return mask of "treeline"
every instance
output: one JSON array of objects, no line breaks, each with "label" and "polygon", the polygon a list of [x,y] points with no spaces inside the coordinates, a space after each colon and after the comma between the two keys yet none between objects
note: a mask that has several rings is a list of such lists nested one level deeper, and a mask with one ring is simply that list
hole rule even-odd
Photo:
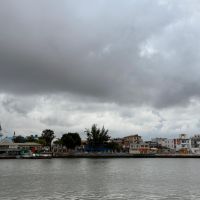
[{"label": "treeline", "polygon": [[[104,128],[105,127],[99,128],[98,128],[96,124],[93,124],[91,128],[85,130],[86,138],[86,145],[88,149],[92,149],[94,150],[100,148],[106,148],[115,151],[120,151],[121,147],[116,143],[110,141],[109,131]],[[43,131],[42,132],[41,136],[35,135],[36,136],[31,135],[26,137],[21,136],[21,135],[14,137],[13,141],[16,143],[34,142],[42,144],[43,146],[47,146],[51,149],[52,142],[55,138],[55,134],[53,130],[47,129]],[[75,148],[80,146],[81,144],[81,138],[79,134],[80,133],[72,133],[71,132],[63,134],[61,138],[57,138],[53,143],[55,144],[53,145],[60,145],[64,146],[68,149],[75,149]]]}]

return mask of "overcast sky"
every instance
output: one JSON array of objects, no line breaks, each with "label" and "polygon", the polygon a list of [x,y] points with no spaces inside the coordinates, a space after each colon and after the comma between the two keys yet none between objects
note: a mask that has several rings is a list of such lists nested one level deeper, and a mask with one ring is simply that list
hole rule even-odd
[{"label": "overcast sky", "polygon": [[16,1],[10,0],[0,0],[0,120],[6,135],[12,135],[13,131],[20,135],[40,134],[43,129],[49,128],[54,130],[59,137],[63,132],[78,131],[83,137],[85,128],[89,128],[94,123],[109,129],[111,137],[118,137],[137,133],[147,138],[158,136],[165,136],[170,137],[183,132],[191,135],[199,133],[200,125],[200,6],[199,0],[113,0],[58,0],[20,0]]}]

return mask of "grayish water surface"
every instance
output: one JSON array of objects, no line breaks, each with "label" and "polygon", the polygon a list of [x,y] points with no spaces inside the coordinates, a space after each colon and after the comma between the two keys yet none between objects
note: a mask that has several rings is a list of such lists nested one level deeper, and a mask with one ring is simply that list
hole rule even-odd
[{"label": "grayish water surface", "polygon": [[155,159],[62,159],[40,160],[0,160],[0,200],[18,200],[29,199],[40,200],[81,199],[89,200],[92,199],[135,199],[139,200],[150,199],[154,200],[158,199],[167,200],[183,199],[187,200],[192,199],[196,200],[200,198],[200,159],[160,159]]}]

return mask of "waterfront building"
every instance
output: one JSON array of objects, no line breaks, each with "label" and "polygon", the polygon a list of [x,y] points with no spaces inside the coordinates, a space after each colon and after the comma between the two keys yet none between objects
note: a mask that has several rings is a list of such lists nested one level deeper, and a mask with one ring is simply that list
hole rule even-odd
[{"label": "waterfront building", "polygon": [[138,144],[142,142],[143,142],[142,137],[137,134],[133,135],[130,135],[123,138],[123,147],[124,149],[128,149],[129,151],[130,147],[130,144]]},{"label": "waterfront building", "polygon": [[154,141],[146,141],[146,142],[149,146],[151,148],[157,148],[157,149],[161,148],[161,145]]},{"label": "waterfront building", "polygon": [[150,148],[148,143],[146,142],[142,142],[144,141],[138,143],[134,142],[136,143],[130,143],[129,153],[132,154],[141,154],[141,153],[143,154],[148,153],[150,152]]},{"label": "waterfront building", "polygon": [[42,149],[42,145],[37,143],[32,142],[22,143],[15,143],[9,138],[4,138],[0,143],[0,155],[19,155],[22,150],[25,151],[30,151],[34,153],[34,152]]},{"label": "waterfront building", "polygon": [[133,135],[130,135],[123,138],[123,140],[131,143],[139,143],[143,141],[141,136],[140,136],[137,134]]},{"label": "waterfront building", "polygon": [[200,154],[200,135],[198,134],[199,135],[194,135],[194,136],[190,138],[191,142],[191,152],[194,154]]},{"label": "waterfront building", "polygon": [[186,134],[181,134],[178,136],[180,137],[174,140],[175,141],[174,143],[176,152],[178,152],[184,154],[188,154],[190,152],[191,148],[191,141],[187,136]]},{"label": "waterfront building", "polygon": [[152,138],[151,141],[157,143],[159,146],[164,147],[166,146],[166,142],[167,138]]},{"label": "waterfront building", "polygon": [[169,149],[171,150],[175,150],[175,139],[166,139],[165,142],[164,146]]},{"label": "waterfront building", "polygon": [[200,146],[200,135],[199,134],[197,135],[193,135],[195,136],[191,137],[191,147],[194,148],[199,148]]}]

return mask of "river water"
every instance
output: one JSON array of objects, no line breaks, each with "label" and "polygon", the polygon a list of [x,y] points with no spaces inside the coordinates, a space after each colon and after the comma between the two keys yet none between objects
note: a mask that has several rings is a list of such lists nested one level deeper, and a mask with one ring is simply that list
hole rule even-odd
[{"label": "river water", "polygon": [[83,199],[87,200],[98,199],[111,199],[115,200],[120,199],[122,200],[129,199],[143,200],[148,199],[154,200],[159,199],[163,200],[192,199],[196,200],[200,198],[200,159],[162,159],[157,158],[145,159],[123,158],[125,159],[60,159],[38,160],[0,160],[0,200],[27,200],[31,199],[38,200],[57,200],[70,199],[74,200]]}]

